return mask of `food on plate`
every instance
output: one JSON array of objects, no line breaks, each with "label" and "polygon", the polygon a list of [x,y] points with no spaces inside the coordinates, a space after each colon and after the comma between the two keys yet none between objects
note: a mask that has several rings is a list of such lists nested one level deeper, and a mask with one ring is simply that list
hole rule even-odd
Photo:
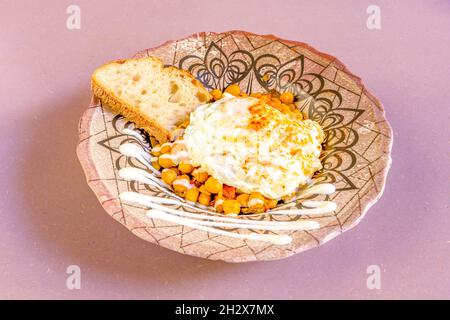
[{"label": "food on plate", "polygon": [[151,163],[154,169],[160,171],[161,179],[173,192],[187,201],[213,207],[219,213],[231,215],[261,213],[275,208],[280,201],[286,201],[302,187],[309,184],[314,173],[322,168],[320,157],[324,135],[323,128],[316,122],[306,118],[296,107],[294,94],[290,92],[243,93],[238,84],[232,84],[223,91],[215,88],[209,92],[187,72],[171,67],[164,68],[159,59],[150,57],[116,62],[101,67],[93,74],[92,85],[95,93],[116,111],[122,114],[155,137],[161,143],[151,149]]},{"label": "food on plate", "polygon": [[176,135],[176,126],[186,120],[191,112],[199,105],[209,101],[211,97],[210,93],[204,88],[202,84],[186,71],[173,67],[165,67],[160,59],[153,57],[113,61],[98,68],[92,75],[92,89],[95,95],[116,112],[123,115],[129,120],[134,122],[137,126],[146,130],[161,143],[172,140]]},{"label": "food on plate", "polygon": [[191,165],[199,168],[215,178],[209,178],[205,185],[210,193],[218,193],[212,188],[207,187],[211,179],[238,188],[246,193],[258,192],[269,198],[278,199],[288,194],[295,192],[299,185],[305,185],[314,173],[322,167],[319,159],[323,137],[323,131],[317,123],[308,119],[299,121],[290,115],[290,110],[284,113],[255,97],[237,97],[225,93],[224,97],[214,103],[201,106],[191,113],[189,126],[185,129],[182,141],[186,147]]},{"label": "food on plate", "polygon": [[173,142],[167,142],[152,149],[152,155],[158,158],[162,171],[162,180],[172,188],[175,193],[187,201],[213,207],[216,212],[231,215],[261,213],[275,208],[279,202],[296,192],[299,186],[308,184],[314,172],[322,168],[319,158],[324,135],[322,128],[314,121],[305,118],[295,107],[292,93],[278,95],[270,93],[256,93],[249,96],[241,93],[238,85],[225,92],[216,89],[211,91],[213,102],[200,106],[191,113],[189,123],[183,124],[181,136]]}]

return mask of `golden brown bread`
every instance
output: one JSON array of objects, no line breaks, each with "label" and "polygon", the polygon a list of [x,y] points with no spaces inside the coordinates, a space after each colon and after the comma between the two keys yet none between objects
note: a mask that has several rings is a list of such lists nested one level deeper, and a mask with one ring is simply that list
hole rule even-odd
[{"label": "golden brown bread", "polygon": [[155,57],[146,57],[146,58],[119,60],[108,63],[95,70],[92,76],[91,84],[94,95],[115,112],[121,114],[128,120],[133,122],[140,128],[144,129],[162,143],[172,139],[174,130],[178,124],[184,121],[195,108],[209,101],[211,97],[209,93],[198,80],[186,71],[173,67],[164,67],[162,61]]}]

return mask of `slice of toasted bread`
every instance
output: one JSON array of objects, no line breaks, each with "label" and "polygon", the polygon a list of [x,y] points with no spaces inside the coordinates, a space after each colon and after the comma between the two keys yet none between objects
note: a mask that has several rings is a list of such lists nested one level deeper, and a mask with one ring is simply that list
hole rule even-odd
[{"label": "slice of toasted bread", "polygon": [[114,111],[122,115],[128,120],[133,122],[140,128],[144,129],[162,143],[172,139],[172,133],[178,124],[184,121],[194,109],[210,100],[211,96],[199,81],[186,71],[172,67],[164,67],[162,61],[154,56],[145,58],[121,60],[108,63],[95,70],[92,76],[92,89],[95,95]]}]

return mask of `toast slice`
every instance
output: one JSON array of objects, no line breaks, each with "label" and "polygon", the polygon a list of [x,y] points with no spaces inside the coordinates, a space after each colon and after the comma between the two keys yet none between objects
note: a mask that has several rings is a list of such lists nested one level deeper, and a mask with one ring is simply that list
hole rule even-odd
[{"label": "toast slice", "polygon": [[137,127],[144,129],[161,143],[172,140],[176,126],[186,120],[191,112],[201,105],[212,99],[209,93],[198,80],[186,71],[173,67],[165,67],[160,59],[155,57],[146,57],[146,58],[119,60],[108,63],[95,70],[92,76],[92,89],[94,94],[115,112],[123,115],[126,119],[135,123]]}]

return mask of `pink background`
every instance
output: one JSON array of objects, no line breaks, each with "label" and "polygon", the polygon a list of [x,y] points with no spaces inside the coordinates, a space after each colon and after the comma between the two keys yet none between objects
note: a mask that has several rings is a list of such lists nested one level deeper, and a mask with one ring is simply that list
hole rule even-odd
[{"label": "pink background", "polygon": [[[450,298],[449,140],[450,60],[450,1],[316,1],[217,1],[6,1],[0,2],[0,104],[1,108],[0,173],[0,298],[113,298],[147,298],[151,299],[196,298]],[[307,42],[318,49],[336,55],[356,74],[362,77],[370,91],[382,101],[394,131],[393,162],[384,195],[357,227],[323,246],[281,261],[235,265],[203,260],[175,253],[140,240],[106,214],[87,185],[75,154],[78,120],[90,100],[89,79],[92,71],[106,61],[130,56],[139,50],[201,31],[224,31],[240,29],[262,34],[272,33],[284,38]],[[81,266],[82,284],[81,290],[67,290],[66,285],[66,268],[70,265]],[[368,265],[380,265],[382,272],[382,290],[368,290],[366,284]],[[381,6],[382,30],[368,30],[366,9],[371,3]],[[66,9],[71,3],[81,6],[81,30],[68,30]]]}]

